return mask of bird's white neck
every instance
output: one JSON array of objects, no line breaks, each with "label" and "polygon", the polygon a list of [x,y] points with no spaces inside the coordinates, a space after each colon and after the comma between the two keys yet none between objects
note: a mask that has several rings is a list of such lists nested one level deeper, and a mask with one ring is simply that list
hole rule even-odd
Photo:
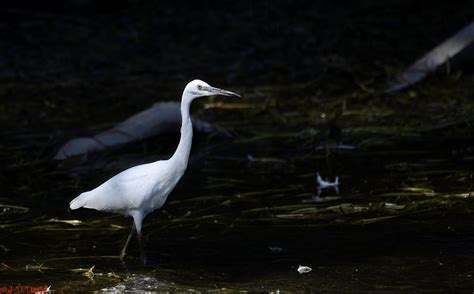
[{"label": "bird's white neck", "polygon": [[183,174],[187,166],[191,148],[192,144],[193,131],[192,124],[190,116],[190,107],[192,100],[187,98],[183,96],[181,103],[181,112],[182,120],[180,140],[177,148],[170,160],[176,162],[176,166],[180,169],[182,169]]}]

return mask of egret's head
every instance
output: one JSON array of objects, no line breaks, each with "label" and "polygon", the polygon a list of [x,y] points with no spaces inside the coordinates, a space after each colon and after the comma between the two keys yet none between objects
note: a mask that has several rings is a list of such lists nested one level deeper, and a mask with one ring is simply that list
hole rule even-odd
[{"label": "egret's head", "polygon": [[196,98],[215,95],[230,96],[241,97],[241,96],[233,92],[213,87],[201,80],[196,79],[188,83],[184,90],[183,97],[189,97],[191,100]]}]

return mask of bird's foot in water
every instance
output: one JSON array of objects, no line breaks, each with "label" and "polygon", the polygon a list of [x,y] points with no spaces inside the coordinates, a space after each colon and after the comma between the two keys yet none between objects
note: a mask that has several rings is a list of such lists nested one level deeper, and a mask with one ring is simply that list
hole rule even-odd
[{"label": "bird's foot in water", "polygon": [[[147,257],[143,254],[144,255],[140,255],[140,263],[144,266],[148,265],[148,261]],[[121,254],[119,257],[122,264],[125,264],[126,263],[125,258],[125,254]]]},{"label": "bird's foot in water", "polygon": [[121,262],[124,262],[125,254],[126,256],[125,252],[122,251],[119,257]]}]

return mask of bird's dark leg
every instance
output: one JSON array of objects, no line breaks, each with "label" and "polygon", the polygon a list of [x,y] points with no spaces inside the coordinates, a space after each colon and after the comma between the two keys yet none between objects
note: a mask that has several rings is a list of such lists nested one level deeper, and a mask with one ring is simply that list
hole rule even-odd
[{"label": "bird's dark leg", "polygon": [[140,257],[143,264],[144,266],[146,262],[145,256],[143,243],[142,238],[141,232],[138,232],[138,238],[140,250]]},{"label": "bird's dark leg", "polygon": [[120,259],[122,262],[126,254],[126,250],[133,235],[136,230],[134,222],[132,222],[132,226],[130,234],[128,236],[124,246],[121,252],[120,257]]},{"label": "bird's dark leg", "polygon": [[145,257],[144,248],[142,238],[141,230],[143,217],[144,217],[142,212],[141,211],[137,211],[131,215],[134,217],[134,222],[137,233],[139,243],[140,253],[140,257],[143,264],[145,265],[146,262]]}]

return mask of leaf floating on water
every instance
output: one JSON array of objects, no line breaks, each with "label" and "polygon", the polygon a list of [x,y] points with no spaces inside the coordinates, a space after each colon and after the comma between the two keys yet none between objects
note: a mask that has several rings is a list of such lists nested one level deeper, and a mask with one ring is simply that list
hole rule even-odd
[{"label": "leaf floating on water", "polygon": [[405,191],[416,192],[429,193],[433,193],[435,192],[431,189],[419,187],[405,187],[401,189]]},{"label": "leaf floating on water", "polygon": [[29,212],[30,209],[26,207],[11,205],[0,204],[0,216],[7,215],[16,214],[20,214]]},{"label": "leaf floating on water", "polygon": [[474,196],[474,191],[470,191],[472,192],[458,194],[454,194],[454,196],[465,198],[472,197]]},{"label": "leaf floating on water", "polygon": [[218,205],[225,206],[229,206],[231,204],[231,200],[227,200],[223,202]]},{"label": "leaf floating on water", "polygon": [[210,215],[205,215],[198,218],[203,220],[207,219],[213,219],[222,218],[222,215],[214,214]]},{"label": "leaf floating on water", "polygon": [[51,219],[45,222],[51,222],[64,223],[69,224],[75,226],[82,224],[82,221],[78,220],[61,220],[56,218],[52,218],[54,219]]},{"label": "leaf floating on water", "polygon": [[112,224],[109,226],[114,229],[120,230],[125,229],[125,227],[120,225]]},{"label": "leaf floating on water", "polygon": [[438,194],[434,192],[434,190],[426,188],[418,187],[405,187],[400,190],[405,191],[407,192],[400,192],[402,193],[411,194],[415,196],[418,195],[431,196],[435,196]]},{"label": "leaf floating on water", "polygon": [[42,262],[41,264],[37,265],[29,265],[29,264],[25,266],[25,270],[28,271],[35,271],[42,272],[43,270],[52,269],[52,268],[44,266]]},{"label": "leaf floating on water", "polygon": [[473,197],[474,195],[474,191],[470,191],[472,192],[460,193],[444,195],[442,196],[447,198],[452,197],[466,198]]},{"label": "leaf floating on water", "polygon": [[348,214],[357,213],[365,211],[367,211],[370,209],[366,206],[360,206],[349,203],[342,203],[342,204],[334,206],[327,207],[326,210],[327,210],[340,213],[341,214]]},{"label": "leaf floating on water", "polygon": [[301,209],[311,207],[313,206],[303,205],[284,205],[286,206],[282,206],[266,207],[256,208],[248,210],[243,211],[242,214],[246,214],[258,212],[263,212],[263,211],[267,212],[274,211],[291,211],[297,209]]},{"label": "leaf floating on water", "polygon": [[374,218],[364,219],[353,222],[353,224],[360,224],[364,225],[369,224],[376,223],[384,221],[397,217],[397,215],[393,215],[391,216],[386,216]]},{"label": "leaf floating on water", "polygon": [[308,213],[314,214],[320,211],[315,207],[307,207],[309,208],[305,208],[296,210],[290,212],[290,214],[310,214]]},{"label": "leaf floating on water", "polygon": [[84,273],[90,270],[90,268],[77,268],[73,269],[70,269],[71,272]]},{"label": "leaf floating on water", "polygon": [[385,209],[396,210],[400,210],[405,208],[407,206],[403,205],[397,205],[399,204],[384,202],[386,203],[383,203]]}]

